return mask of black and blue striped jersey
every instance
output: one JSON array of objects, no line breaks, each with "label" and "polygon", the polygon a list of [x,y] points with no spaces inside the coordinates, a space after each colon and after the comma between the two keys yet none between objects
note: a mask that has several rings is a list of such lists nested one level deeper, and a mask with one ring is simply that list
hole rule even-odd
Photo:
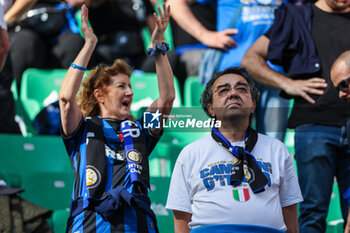
[{"label": "black and blue striped jersey", "polygon": [[[72,196],[73,200],[81,199],[86,200],[102,198],[106,196],[106,192],[118,186],[122,186],[131,193],[136,192],[147,195],[147,188],[142,185],[138,186],[131,182],[130,169],[143,169],[138,167],[134,168],[128,165],[124,147],[122,143],[113,148],[108,143],[104,142],[105,152],[105,160],[106,158],[104,177],[101,172],[95,167],[87,164],[87,155],[86,151],[89,141],[94,136],[94,132],[89,132],[86,119],[82,119],[77,129],[71,136],[67,137],[62,132],[62,137],[68,153],[74,173],[75,179]],[[154,223],[150,217],[143,212],[125,205],[118,215],[111,221],[107,221],[98,213],[94,209],[88,208],[84,208],[84,210],[69,221],[67,229],[68,233],[95,233],[110,233],[156,233]],[[142,118],[134,122],[138,125],[146,151],[141,153],[142,159],[147,160],[149,155],[154,148],[160,137],[160,135],[153,136],[148,129],[143,129]],[[108,123],[122,140],[123,137],[121,133],[120,125],[122,121],[116,120],[107,120]],[[90,196],[89,188],[98,187],[102,190],[101,195]],[[134,166],[142,166],[137,164]]]}]

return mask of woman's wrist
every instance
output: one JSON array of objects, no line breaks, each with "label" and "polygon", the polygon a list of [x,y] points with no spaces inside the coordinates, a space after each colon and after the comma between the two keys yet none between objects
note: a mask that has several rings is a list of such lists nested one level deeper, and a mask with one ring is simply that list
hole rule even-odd
[{"label": "woman's wrist", "polygon": [[161,46],[163,42],[165,42],[164,38],[160,39],[158,39],[152,40],[152,47],[155,47],[157,45]]},{"label": "woman's wrist", "polygon": [[148,48],[147,51],[147,55],[152,57],[153,56],[157,56],[161,54],[164,56],[169,49],[169,44],[165,43],[167,42],[162,42],[161,45],[157,44],[152,48]]},{"label": "woman's wrist", "polygon": [[95,45],[96,46],[98,41],[96,40],[85,40],[84,46],[90,47],[94,47],[95,49]]}]

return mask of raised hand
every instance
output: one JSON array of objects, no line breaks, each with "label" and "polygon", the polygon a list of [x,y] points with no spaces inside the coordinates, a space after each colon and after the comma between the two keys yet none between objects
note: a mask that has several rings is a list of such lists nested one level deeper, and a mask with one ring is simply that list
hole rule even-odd
[{"label": "raised hand", "polygon": [[155,13],[153,14],[156,24],[155,22],[155,27],[153,31],[151,39],[152,39],[152,46],[154,47],[156,44],[161,45],[164,40],[164,33],[168,25],[170,18],[170,5],[167,6],[164,2],[163,6],[163,11],[162,13],[161,7],[158,7],[159,18]]},{"label": "raised hand", "polygon": [[84,4],[81,8],[81,21],[82,19],[81,26],[81,30],[85,39],[85,43],[92,43],[96,44],[98,40],[96,36],[93,31],[93,30],[88,24],[88,9]]}]

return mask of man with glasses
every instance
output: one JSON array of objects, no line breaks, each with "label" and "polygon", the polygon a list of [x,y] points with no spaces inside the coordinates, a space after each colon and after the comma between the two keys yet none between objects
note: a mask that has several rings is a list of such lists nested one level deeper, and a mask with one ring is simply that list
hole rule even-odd
[{"label": "man with glasses", "polygon": [[[350,90],[349,86],[350,80],[350,50],[348,50],[340,55],[333,64],[331,70],[331,79],[335,88],[336,88],[339,98],[343,99],[347,102],[350,103]],[[345,228],[344,233],[350,233],[350,185],[349,183],[349,187],[346,191],[343,196],[347,201],[349,205],[349,209],[348,213],[347,222]],[[350,119],[347,123],[347,133],[348,141],[350,141]]]},{"label": "man with glasses", "polygon": [[350,90],[349,86],[350,80],[350,50],[341,54],[336,60],[333,64],[331,70],[331,77],[333,84],[337,91],[338,97],[345,100],[350,103]]},{"label": "man with glasses", "polygon": [[298,228],[297,217],[297,203],[303,201],[292,161],[287,149],[283,143],[276,139],[258,133],[250,127],[250,121],[256,107],[259,93],[255,86],[253,81],[242,68],[234,67],[215,74],[213,78],[208,82],[201,98],[202,107],[209,116],[221,123],[221,127],[213,127],[211,134],[186,146],[179,155],[172,176],[166,208],[172,210],[174,214],[175,233],[188,233],[192,229],[218,224],[234,224],[231,226],[237,228],[241,225],[252,225],[265,227],[263,232],[270,232],[266,228],[273,228],[276,232],[297,232]]}]

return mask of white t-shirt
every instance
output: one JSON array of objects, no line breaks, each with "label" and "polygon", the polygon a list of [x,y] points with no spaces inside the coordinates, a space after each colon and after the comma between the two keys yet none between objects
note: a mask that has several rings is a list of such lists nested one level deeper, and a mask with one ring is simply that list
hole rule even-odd
[{"label": "white t-shirt", "polygon": [[[232,164],[234,159],[233,155],[220,145],[209,135],[186,146],[179,155],[172,176],[166,208],[172,210],[176,210],[191,213],[192,217],[191,222],[188,224],[191,229],[206,225],[219,224],[244,224],[265,226],[279,229],[285,231],[287,229],[283,221],[282,208],[303,201],[292,160],[287,149],[284,144],[277,140],[258,133],[258,140],[252,152],[263,172],[268,177],[269,183],[265,188],[265,191],[257,194],[253,193],[247,182],[242,182],[241,186],[235,187],[229,184]],[[243,147],[243,142],[235,144]]]}]

